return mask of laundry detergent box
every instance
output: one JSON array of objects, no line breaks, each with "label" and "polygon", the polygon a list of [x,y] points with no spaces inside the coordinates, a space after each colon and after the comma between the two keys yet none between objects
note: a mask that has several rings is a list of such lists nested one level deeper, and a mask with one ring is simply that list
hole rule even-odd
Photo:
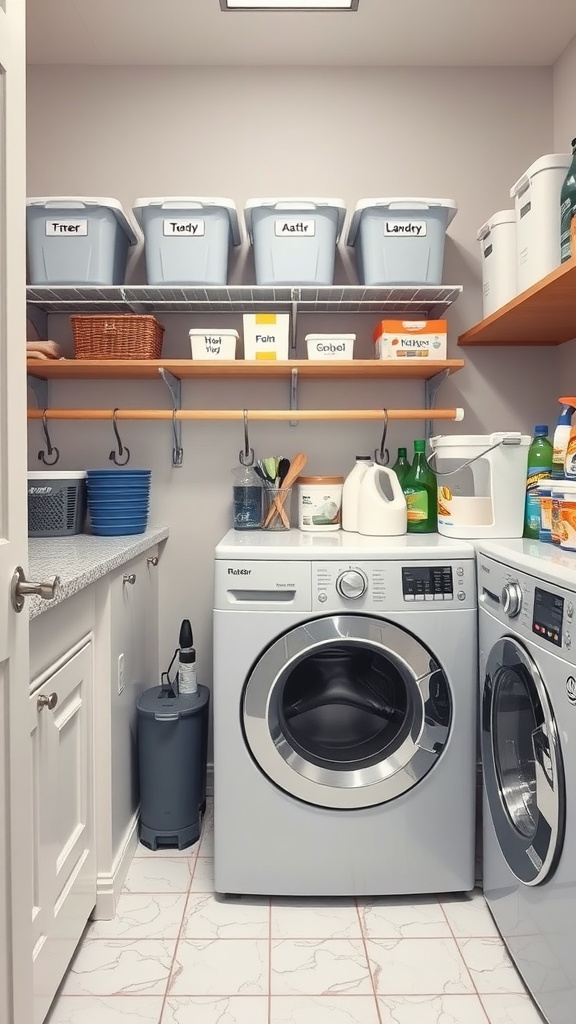
[{"label": "laundry detergent box", "polygon": [[248,360],[287,360],[289,355],[289,314],[261,313],[243,314],[244,354],[244,358]]},{"label": "laundry detergent box", "polygon": [[447,320],[383,320],[376,327],[373,334],[375,345],[375,358],[383,360],[391,360],[416,358],[434,360],[445,360],[447,352]]}]

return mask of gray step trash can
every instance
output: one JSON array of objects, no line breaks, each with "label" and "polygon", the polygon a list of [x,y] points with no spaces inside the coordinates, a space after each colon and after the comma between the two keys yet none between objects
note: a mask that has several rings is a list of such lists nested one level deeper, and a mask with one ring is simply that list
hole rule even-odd
[{"label": "gray step trash can", "polygon": [[200,835],[202,815],[206,804],[206,775],[208,730],[209,689],[199,684],[196,694],[178,694],[170,686],[155,686],[143,692],[137,702],[137,739],[140,789],[140,841],[152,850],[168,846],[184,849],[197,841]]}]

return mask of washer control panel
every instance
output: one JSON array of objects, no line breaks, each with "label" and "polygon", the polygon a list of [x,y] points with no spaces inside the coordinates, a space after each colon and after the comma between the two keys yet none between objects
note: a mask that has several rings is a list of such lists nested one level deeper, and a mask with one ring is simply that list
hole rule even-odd
[{"label": "washer control panel", "polygon": [[420,566],[416,567],[402,567],[402,590],[405,601],[450,601],[454,600],[453,571],[452,566]]},{"label": "washer control panel", "polygon": [[340,562],[319,561],[312,564],[312,597],[313,607],[324,611],[347,608],[352,611],[437,610],[441,607],[464,608],[476,608],[474,559],[464,560],[455,564],[423,562],[378,561]]}]

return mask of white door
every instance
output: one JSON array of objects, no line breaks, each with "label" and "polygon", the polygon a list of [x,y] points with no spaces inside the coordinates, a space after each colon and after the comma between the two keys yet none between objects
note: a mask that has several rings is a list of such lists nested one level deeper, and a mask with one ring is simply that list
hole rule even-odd
[{"label": "white door", "polygon": [[16,565],[27,565],[26,469],[25,284],[25,0],[0,0],[0,1020],[15,1024],[29,1024],[32,1018],[31,953],[31,778],[27,729],[28,675],[28,632],[27,611],[16,615],[9,601],[10,581]]}]

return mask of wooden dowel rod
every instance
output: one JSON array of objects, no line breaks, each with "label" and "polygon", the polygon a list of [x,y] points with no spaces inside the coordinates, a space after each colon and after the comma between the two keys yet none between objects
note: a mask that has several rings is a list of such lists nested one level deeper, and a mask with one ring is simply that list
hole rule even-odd
[{"label": "wooden dowel rod", "polygon": [[[248,422],[263,421],[291,421],[295,420],[308,421],[350,421],[354,420],[377,421],[384,420],[383,409],[367,409],[357,410],[345,409],[323,410],[257,410],[247,411]],[[423,409],[408,409],[388,410],[388,420],[424,420],[433,419],[460,420],[464,417],[461,408],[427,410]],[[176,419],[182,421],[242,421],[244,414],[242,409],[222,410],[186,410],[176,411]],[[113,409],[49,409],[45,412],[48,420],[113,420]],[[171,410],[151,409],[118,409],[116,413],[117,420],[151,421],[172,420],[173,414]],[[31,420],[42,419],[43,409],[30,409],[27,416]]]}]

